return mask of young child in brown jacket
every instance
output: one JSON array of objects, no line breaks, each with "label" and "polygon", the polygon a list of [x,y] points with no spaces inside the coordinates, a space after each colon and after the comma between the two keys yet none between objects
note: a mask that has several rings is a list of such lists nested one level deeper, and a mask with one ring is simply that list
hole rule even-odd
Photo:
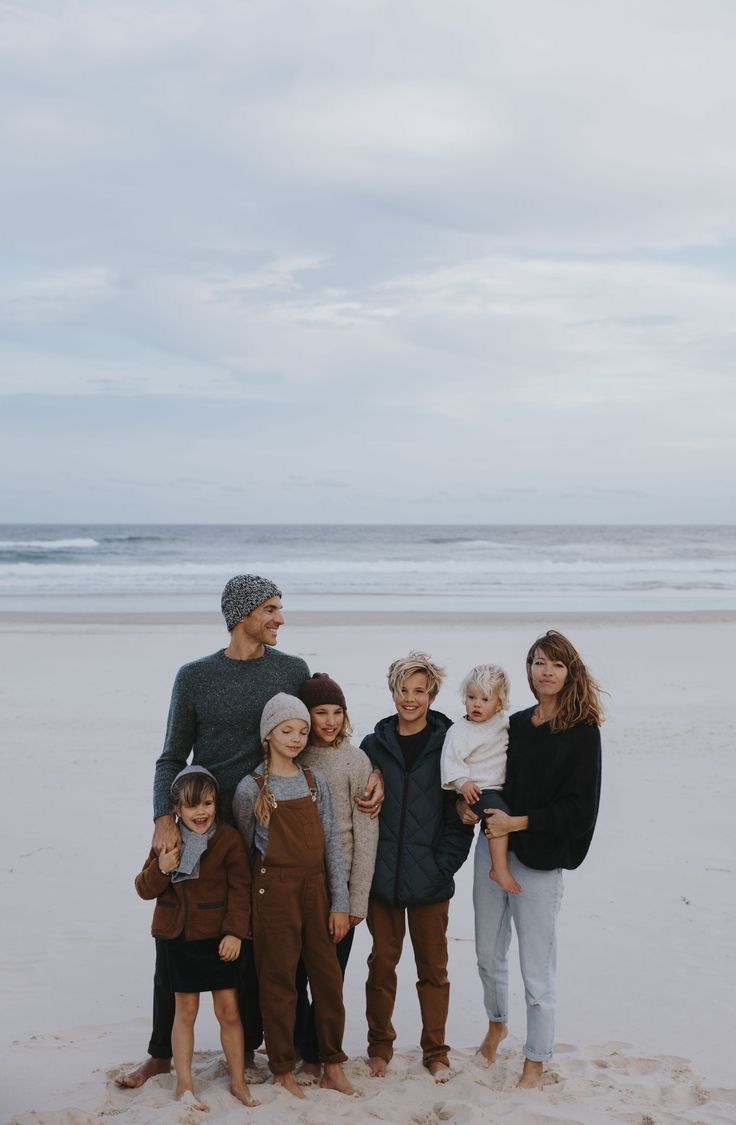
[{"label": "young child in brown jacket", "polygon": [[194,1028],[201,991],[212,991],[215,1014],[220,1025],[223,1050],[229,1065],[232,1095],[248,1107],[256,1105],[244,1080],[244,1038],[237,1000],[237,964],[242,940],[251,935],[250,866],[240,834],[230,825],[218,823],[216,815],[218,788],[216,778],[202,766],[188,766],[177,775],[170,790],[181,836],[180,846],[157,854],[152,851],[135,882],[137,893],[144,899],[157,899],[152,926],[152,936],[165,939],[169,974],[176,1005],[172,1037],[173,1058],[177,1078],[176,1097],[189,1107],[203,1111],[209,1108],[194,1093],[192,1078]]}]

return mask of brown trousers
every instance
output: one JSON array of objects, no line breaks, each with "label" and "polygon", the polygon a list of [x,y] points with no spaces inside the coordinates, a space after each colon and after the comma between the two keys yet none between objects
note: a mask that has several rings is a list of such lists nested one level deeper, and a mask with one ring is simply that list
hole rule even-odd
[{"label": "brown trousers", "polygon": [[401,956],[407,917],[418,977],[417,988],[422,1020],[421,1044],[424,1066],[436,1061],[447,1063],[449,1048],[444,1040],[449,1003],[450,986],[447,974],[448,954],[446,937],[449,913],[449,902],[410,906],[406,908],[391,907],[371,897],[369,904],[367,924],[373,938],[373,948],[368,960],[369,972],[366,987],[369,1056],[391,1060],[396,1035],[391,1019],[395,1002],[397,982],[396,967]]},{"label": "brown trousers", "polygon": [[295,1069],[294,1035],[297,1001],[296,976],[299,959],[303,958],[314,1002],[316,1028],[322,1062],[341,1063],[347,1059],[341,1047],[345,1020],[342,993],[342,976],[328,928],[330,906],[323,863],[324,841],[321,822],[315,801],[308,797],[278,802],[270,817],[267,856],[254,867],[254,949],[269,1066],[275,1076],[287,1073]]}]

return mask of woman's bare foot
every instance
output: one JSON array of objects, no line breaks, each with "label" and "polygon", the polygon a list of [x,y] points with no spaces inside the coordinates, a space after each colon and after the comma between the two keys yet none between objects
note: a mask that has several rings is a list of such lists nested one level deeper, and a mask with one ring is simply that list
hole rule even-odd
[{"label": "woman's bare foot", "polygon": [[437,1060],[429,1063],[428,1068],[429,1072],[432,1076],[437,1084],[444,1084],[450,1079],[451,1075],[450,1066],[445,1062]]},{"label": "woman's bare foot", "polygon": [[210,1108],[207,1104],[198,1099],[192,1089],[181,1089],[177,1086],[176,1094],[176,1098],[183,1106],[203,1112],[207,1112]]},{"label": "woman's bare foot", "polygon": [[120,1075],[115,1078],[116,1085],[121,1088],[139,1088],[150,1078],[159,1074],[169,1073],[171,1069],[171,1059],[161,1059],[150,1056],[131,1071]]},{"label": "woman's bare foot", "polygon": [[295,1075],[300,1086],[314,1086],[319,1084],[322,1073],[322,1069],[321,1064],[317,1063],[302,1062],[301,1066]]},{"label": "woman's bare foot", "polygon": [[543,1090],[543,1063],[525,1058],[521,1077],[517,1085],[519,1088]]},{"label": "woman's bare foot", "polygon": [[257,1107],[260,1103],[252,1098],[248,1085],[244,1082],[240,1083],[232,1082],[230,1088],[231,1094],[244,1105],[248,1107]]},{"label": "woman's bare foot", "polygon": [[372,1077],[381,1078],[385,1077],[387,1069],[387,1062],[383,1058],[377,1057],[368,1057],[368,1063]]},{"label": "woman's bare foot", "polygon": [[325,1064],[324,1068],[324,1072],[320,1081],[320,1087],[333,1090],[349,1096],[354,1096],[357,1092],[355,1088],[349,1082],[340,1064]]},{"label": "woman's bare foot", "polygon": [[518,882],[511,874],[508,868],[499,870],[495,865],[489,870],[489,878],[496,882],[503,889],[509,893],[517,894],[522,892],[522,887]]},{"label": "woman's bare foot", "polygon": [[292,1071],[285,1074],[274,1076],[274,1083],[280,1085],[295,1097],[303,1100],[305,1096],[297,1083],[294,1072]]},{"label": "woman's bare foot", "polygon": [[489,1022],[489,1029],[479,1049],[479,1053],[490,1063],[496,1062],[497,1050],[502,1040],[505,1039],[508,1033],[508,1027],[506,1023],[500,1022]]}]

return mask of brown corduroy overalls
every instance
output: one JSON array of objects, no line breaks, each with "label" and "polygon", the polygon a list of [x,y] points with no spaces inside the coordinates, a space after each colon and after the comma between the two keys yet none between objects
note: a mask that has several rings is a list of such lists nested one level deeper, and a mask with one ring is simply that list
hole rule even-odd
[{"label": "brown corduroy overalls", "polygon": [[[311,770],[306,766],[304,773],[311,795],[276,803],[271,813],[266,857],[256,858],[253,883],[253,930],[254,950],[269,1067],[276,1076],[295,1070],[294,1033],[297,1000],[296,973],[300,956],[305,965],[314,1002],[315,1020],[321,1058],[324,1063],[343,1063],[347,1058],[342,1049],[345,1018],[340,967],[328,928],[330,905],[324,865],[324,836],[317,803],[317,791]],[[260,790],[263,785],[263,776],[253,773]]]}]

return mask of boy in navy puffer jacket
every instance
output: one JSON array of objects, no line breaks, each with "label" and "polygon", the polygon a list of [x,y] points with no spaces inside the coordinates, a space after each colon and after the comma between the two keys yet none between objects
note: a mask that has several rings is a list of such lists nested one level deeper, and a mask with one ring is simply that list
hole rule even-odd
[{"label": "boy in navy puffer jacket", "polygon": [[381,720],[360,745],[375,767],[383,771],[385,799],[380,818],[378,850],[367,919],[373,942],[366,987],[369,1061],[373,1076],[382,1077],[392,1056],[395,1033],[391,1020],[396,995],[396,967],[400,958],[407,919],[417,967],[422,1026],[421,1044],[424,1064],[438,1083],[450,1078],[447,1044],[444,1040],[449,1000],[449,981],[447,975],[447,929],[450,899],[454,893],[454,875],[468,856],[474,830],[462,824],[455,811],[455,795],[441,788],[440,759],[445,735],[452,722],[441,713],[430,709],[445,674],[427,653],[413,652],[392,663],[388,672],[388,682],[397,713]]}]

